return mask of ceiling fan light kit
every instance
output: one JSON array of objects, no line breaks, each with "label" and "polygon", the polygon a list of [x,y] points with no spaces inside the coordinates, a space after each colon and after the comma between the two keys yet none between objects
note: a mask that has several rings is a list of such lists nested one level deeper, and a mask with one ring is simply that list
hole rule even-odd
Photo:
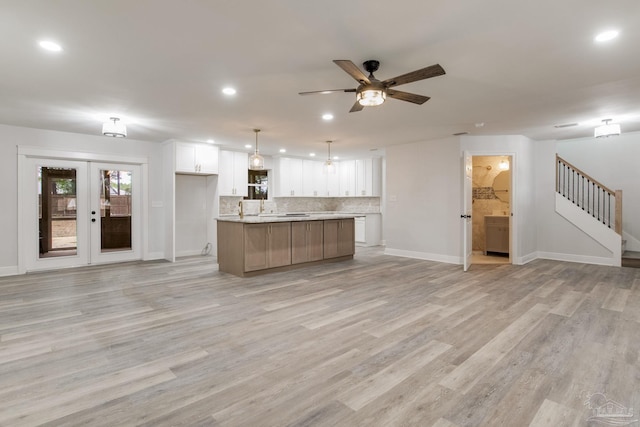
[{"label": "ceiling fan light kit", "polygon": [[621,129],[619,124],[613,123],[608,123],[613,120],[609,119],[603,120],[604,124],[595,128],[594,131],[594,137],[599,138],[614,136],[617,136],[621,134]]},{"label": "ceiling fan light kit", "polygon": [[111,117],[108,121],[103,123],[102,132],[104,136],[107,136],[119,138],[123,138],[127,136],[127,132],[125,124],[116,117]]},{"label": "ceiling fan light kit", "polygon": [[358,87],[354,89],[340,89],[305,92],[300,92],[299,95],[320,94],[325,94],[337,92],[356,92],[356,101],[349,112],[354,112],[361,111],[364,107],[377,106],[383,104],[388,97],[420,105],[430,99],[429,97],[412,93],[398,91],[392,88],[401,85],[446,74],[444,70],[439,64],[437,64],[421,69],[382,81],[375,78],[373,74],[379,67],[379,61],[375,60],[368,60],[363,63],[364,68],[369,74],[368,78],[351,60],[334,60],[333,62],[341,68],[359,83]]}]

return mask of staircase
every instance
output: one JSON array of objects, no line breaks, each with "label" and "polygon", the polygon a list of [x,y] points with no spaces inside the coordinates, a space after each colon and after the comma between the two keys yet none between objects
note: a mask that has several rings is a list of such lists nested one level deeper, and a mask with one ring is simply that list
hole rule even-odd
[{"label": "staircase", "polygon": [[[612,253],[611,265],[621,266],[624,252],[622,237],[622,191],[610,189],[572,165],[556,155],[556,211],[565,218],[602,245]],[[629,264],[636,263],[640,266],[640,258],[629,258]]]},{"label": "staircase", "polygon": [[629,267],[640,268],[640,252],[634,251],[624,251],[622,255],[621,265],[624,267]]}]

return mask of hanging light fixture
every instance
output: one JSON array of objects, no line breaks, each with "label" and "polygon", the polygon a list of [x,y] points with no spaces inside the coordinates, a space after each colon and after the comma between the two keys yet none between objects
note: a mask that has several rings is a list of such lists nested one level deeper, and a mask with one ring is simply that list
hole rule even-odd
[{"label": "hanging light fixture", "polygon": [[328,148],[328,157],[324,164],[324,169],[325,173],[331,174],[335,174],[336,170],[336,168],[335,164],[332,159],[331,154],[331,146],[332,140],[327,140],[329,141],[326,141]]},{"label": "hanging light fixture", "polygon": [[615,124],[609,123],[613,119],[606,119],[602,121],[606,124],[604,124],[595,128],[594,133],[594,137],[599,138],[604,137],[615,136],[620,135],[621,129],[619,124]]},{"label": "hanging light fixture", "polygon": [[127,132],[125,124],[117,117],[111,117],[108,121],[103,123],[102,132],[104,136],[107,136],[119,138],[123,138],[127,136]]},{"label": "hanging light fixture", "polygon": [[249,157],[249,170],[260,170],[264,169],[264,157],[259,154],[258,145],[258,134],[260,131],[260,129],[254,129],[255,135],[256,135],[255,150],[254,154]]}]

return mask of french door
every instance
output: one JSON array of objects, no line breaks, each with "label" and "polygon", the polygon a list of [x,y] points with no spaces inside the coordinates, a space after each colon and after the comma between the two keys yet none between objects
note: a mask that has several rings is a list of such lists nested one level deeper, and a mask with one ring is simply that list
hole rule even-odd
[{"label": "french door", "polygon": [[23,172],[26,192],[24,196],[25,232],[25,264],[28,271],[141,259],[141,173],[139,165],[36,158],[27,158]]}]

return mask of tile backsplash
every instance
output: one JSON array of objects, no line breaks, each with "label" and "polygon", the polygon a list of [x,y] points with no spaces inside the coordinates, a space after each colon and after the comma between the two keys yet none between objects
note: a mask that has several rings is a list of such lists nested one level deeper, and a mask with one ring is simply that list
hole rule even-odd
[{"label": "tile backsplash", "polygon": [[[335,211],[339,212],[360,213],[380,213],[380,197],[344,197],[336,198],[302,197],[277,197],[264,202],[264,212],[269,213],[306,212],[331,212]],[[225,196],[220,196],[220,215],[229,215],[238,214],[239,206],[239,202],[243,202],[243,210],[245,214],[255,214],[259,213],[260,205],[260,200],[245,200],[241,197]]]}]

